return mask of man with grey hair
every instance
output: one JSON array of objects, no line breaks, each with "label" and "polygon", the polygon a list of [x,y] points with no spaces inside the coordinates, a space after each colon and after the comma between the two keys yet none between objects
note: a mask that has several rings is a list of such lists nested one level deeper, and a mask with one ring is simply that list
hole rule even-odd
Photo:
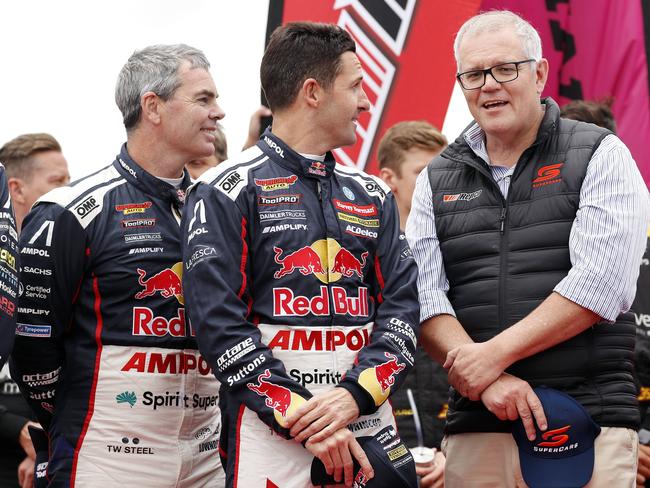
[{"label": "man with grey hair", "polygon": [[218,401],[219,385],[197,347],[193,325],[186,321],[181,283],[180,214],[190,177],[184,167],[188,161],[213,154],[217,122],[225,115],[217,103],[218,94],[209,71],[209,63],[202,52],[187,45],[156,45],[134,52],[118,76],[115,98],[123,116],[128,140],[113,163],[96,173],[41,197],[25,220],[20,242],[22,266],[21,291],[12,374],[49,437],[49,462],[47,475],[50,486],[88,486],[189,487],[224,486],[223,472],[217,453],[220,424]]},{"label": "man with grey hair", "polygon": [[[548,75],[548,61],[541,56],[541,42],[533,26],[509,11],[480,13],[462,25],[455,42],[459,82],[475,122],[419,175],[406,233],[418,265],[422,328],[421,339],[428,352],[448,369],[452,391],[446,427],[446,486],[525,486],[510,422],[520,418],[528,440],[558,446],[575,433],[545,432],[554,410],[545,411],[533,387],[547,386],[573,396],[602,430],[595,440],[595,460],[592,471],[587,462],[584,482],[579,486],[633,486],[636,472],[636,429],[639,422],[632,368],[635,328],[628,311],[633,299],[649,213],[648,192],[627,147],[611,132],[588,124],[562,119],[557,105],[551,98],[539,99]],[[577,486],[559,478],[554,486]],[[581,451],[591,439],[580,439]],[[522,462],[524,479],[531,477]]]}]

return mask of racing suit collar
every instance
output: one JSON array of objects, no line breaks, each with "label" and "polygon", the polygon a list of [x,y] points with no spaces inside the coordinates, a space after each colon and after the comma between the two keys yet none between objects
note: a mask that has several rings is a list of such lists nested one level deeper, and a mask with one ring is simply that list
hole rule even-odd
[{"label": "racing suit collar", "polygon": [[332,153],[328,151],[323,162],[304,157],[296,152],[268,129],[262,135],[258,143],[258,147],[274,161],[292,171],[299,174],[312,178],[329,178],[333,173],[336,162]]},{"label": "racing suit collar", "polygon": [[189,174],[184,168],[183,182],[178,190],[171,185],[152,175],[146,171],[133,160],[128,153],[126,143],[122,147],[120,152],[113,164],[120,174],[124,176],[127,181],[148,194],[162,198],[179,207],[183,205],[185,198],[185,193],[191,182]]}]

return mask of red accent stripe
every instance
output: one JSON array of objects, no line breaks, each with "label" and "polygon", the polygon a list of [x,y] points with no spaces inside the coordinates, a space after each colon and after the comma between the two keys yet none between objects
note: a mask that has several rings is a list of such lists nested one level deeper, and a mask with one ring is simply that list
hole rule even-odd
[{"label": "red accent stripe", "polygon": [[385,283],[381,270],[379,259],[376,255],[374,265],[375,271],[379,286],[380,290],[380,291],[377,295],[377,300],[380,305],[383,301],[383,297],[381,291],[385,287]]},{"label": "red accent stripe", "polygon": [[241,225],[242,254],[240,266],[240,270],[242,277],[242,284],[240,289],[238,293],[238,297],[241,298],[245,291],[247,283],[246,275],[245,270],[248,254],[248,248],[246,240],[246,226],[247,222],[245,218],[242,218]]},{"label": "red accent stripe", "polygon": [[240,455],[240,434],[241,426],[245,405],[241,403],[239,411],[236,429],[236,451],[235,458],[234,477],[233,488],[237,488],[238,482],[239,467]]},{"label": "red accent stripe", "polygon": [[83,426],[82,431],[75,448],[73,460],[70,487],[74,488],[75,484],[76,472],[79,452],[81,448],[91,420],[94,412],[95,396],[99,371],[100,367],[102,348],[101,336],[103,325],[103,320],[101,310],[101,297],[98,286],[98,278],[93,274],[93,289],[95,297],[94,304],[94,308],[96,319],[95,340],[97,347],[94,370],[88,405],[88,411]]}]

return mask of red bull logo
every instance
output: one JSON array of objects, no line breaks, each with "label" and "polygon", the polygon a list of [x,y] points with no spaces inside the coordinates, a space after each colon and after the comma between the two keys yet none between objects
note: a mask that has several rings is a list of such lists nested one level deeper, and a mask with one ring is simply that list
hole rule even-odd
[{"label": "red bull logo", "polygon": [[368,252],[363,252],[358,260],[351,251],[343,247],[334,239],[330,238],[315,241],[311,245],[303,247],[291,253],[286,253],[283,258],[284,249],[277,247],[273,248],[275,253],[274,260],[281,268],[273,274],[276,280],[291,274],[295,271],[299,271],[304,276],[312,274],[322,282],[327,284],[338,281],[342,276],[349,277],[356,276],[363,278],[363,271],[367,263]]},{"label": "red bull logo", "polygon": [[312,297],[294,294],[292,289],[283,287],[273,289],[274,311],[274,316],[305,316],[310,313],[317,316],[326,316],[332,313],[339,315],[349,315],[355,317],[369,317],[368,292],[366,287],[358,287],[358,296],[349,296],[346,288],[331,286],[331,307],[327,286],[321,286],[319,295]]},{"label": "red bull logo", "polygon": [[385,352],[385,356],[390,360],[375,367],[375,372],[376,378],[382,390],[382,393],[388,391],[395,381],[394,375],[405,369],[405,363],[397,363],[397,358],[395,355]]},{"label": "red bull logo", "polygon": [[182,263],[179,262],[170,268],[165,269],[146,279],[147,272],[139,268],[137,270],[139,276],[137,281],[144,289],[139,292],[135,295],[135,299],[142,299],[159,293],[165,298],[176,297],[180,304],[184,304],[182,293],[182,286],[181,282],[182,272]]},{"label": "red bull logo", "polygon": [[265,381],[271,376],[269,368],[257,377],[258,384],[248,383],[247,386],[250,390],[265,398],[265,405],[280,414],[283,418],[286,417],[287,413],[292,401],[291,392],[288,388]]},{"label": "red bull logo", "polygon": [[282,248],[274,247],[275,256],[274,261],[281,266],[280,270],[274,273],[274,277],[278,279],[284,276],[292,273],[297,269],[301,274],[306,275],[317,273],[325,273],[320,257],[309,245],[304,247],[287,255],[280,260],[280,257],[283,252]]},{"label": "red bull logo", "polygon": [[322,162],[318,161],[312,161],[310,166],[308,169],[308,173],[311,174],[318,176],[323,176],[323,177],[327,175],[326,169],[326,165]]}]

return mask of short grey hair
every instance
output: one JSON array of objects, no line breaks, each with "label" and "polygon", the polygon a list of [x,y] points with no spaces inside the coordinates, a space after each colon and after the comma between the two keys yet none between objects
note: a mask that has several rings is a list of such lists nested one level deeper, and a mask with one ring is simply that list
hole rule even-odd
[{"label": "short grey hair", "polygon": [[115,90],[115,101],[122,114],[125,127],[127,132],[136,127],[141,113],[141,97],[148,92],[152,92],[164,100],[169,99],[181,83],[178,73],[179,68],[184,61],[188,61],[192,69],[197,68],[209,70],[210,65],[204,53],[200,50],[184,44],[177,44],[173,45],[153,45],[134,52],[130,57],[119,73]]},{"label": "short grey hair", "polygon": [[463,38],[467,35],[474,35],[485,32],[495,32],[507,27],[514,27],[515,31],[521,40],[525,57],[539,61],[542,56],[542,45],[540,37],[536,29],[528,22],[518,15],[508,10],[493,10],[476,15],[465,22],[461,27],[456,36],[454,43],[454,55],[456,60],[458,72],[460,69],[459,49]]}]

